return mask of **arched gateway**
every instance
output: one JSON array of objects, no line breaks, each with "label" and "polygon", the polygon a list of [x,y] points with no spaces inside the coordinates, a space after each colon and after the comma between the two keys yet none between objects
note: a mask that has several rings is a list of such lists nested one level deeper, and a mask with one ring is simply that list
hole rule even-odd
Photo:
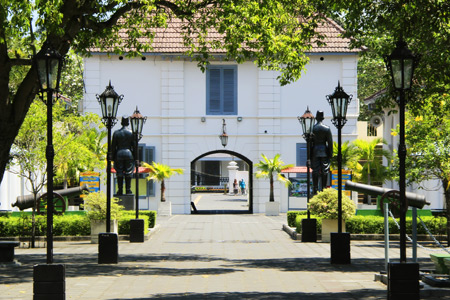
[{"label": "arched gateway", "polygon": [[205,157],[208,156],[216,154],[227,154],[231,156],[236,157],[240,159],[248,165],[248,180],[247,184],[248,192],[248,211],[242,211],[245,213],[253,214],[253,162],[249,159],[241,154],[233,151],[227,150],[215,150],[203,154],[197,157],[193,160],[191,162],[191,175],[194,169],[195,171],[195,166],[196,162]]}]

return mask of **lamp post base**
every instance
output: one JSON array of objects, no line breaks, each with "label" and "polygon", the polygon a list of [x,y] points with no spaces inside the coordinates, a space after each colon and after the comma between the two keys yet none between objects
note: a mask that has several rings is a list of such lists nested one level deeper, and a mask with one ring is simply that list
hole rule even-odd
[{"label": "lamp post base", "polygon": [[317,240],[317,220],[315,219],[302,219],[302,230],[301,241],[304,242],[316,242]]},{"label": "lamp post base", "polygon": [[334,232],[330,234],[331,240],[330,247],[331,245],[331,264],[350,264],[351,262],[350,236],[350,233],[345,232],[341,233],[336,233]]},{"label": "lamp post base", "polygon": [[412,299],[410,300],[420,299],[419,270],[419,263],[388,263],[388,298],[386,298],[390,300],[403,299]]},{"label": "lamp post base", "polygon": [[140,243],[144,242],[144,229],[145,231],[144,224],[144,220],[142,219],[131,219],[130,222],[130,242],[133,243]]},{"label": "lamp post base", "polygon": [[44,265],[35,265],[33,268],[33,300],[39,300],[58,299],[65,300],[65,265],[57,264],[46,264]]},{"label": "lamp post base", "polygon": [[118,235],[115,233],[99,233],[98,262],[100,264],[118,264]]}]

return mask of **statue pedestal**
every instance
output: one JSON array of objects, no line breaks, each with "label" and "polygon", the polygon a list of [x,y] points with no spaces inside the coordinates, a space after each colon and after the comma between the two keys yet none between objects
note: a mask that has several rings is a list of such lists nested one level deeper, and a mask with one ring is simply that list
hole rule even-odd
[{"label": "statue pedestal", "polygon": [[124,195],[115,195],[113,196],[119,199],[119,205],[120,205],[124,206],[124,210],[135,210],[135,195],[133,194],[128,194]]}]

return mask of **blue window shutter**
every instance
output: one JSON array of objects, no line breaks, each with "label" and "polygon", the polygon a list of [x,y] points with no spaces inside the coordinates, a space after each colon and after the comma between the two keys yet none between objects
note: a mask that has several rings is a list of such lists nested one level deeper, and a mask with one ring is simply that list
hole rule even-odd
[{"label": "blue window shutter", "polygon": [[237,114],[237,66],[210,66],[207,70],[207,77],[206,75],[207,83],[207,96],[206,113],[212,115],[230,115]]},{"label": "blue window shutter", "polygon": [[219,69],[211,69],[209,72],[209,110],[212,113],[220,113],[221,111],[221,70]]},{"label": "blue window shutter", "polygon": [[[155,152],[155,147],[153,146],[145,146],[144,148],[143,146],[144,152],[144,161],[149,164],[152,164],[153,160],[154,162]],[[155,191],[154,182],[153,180],[149,180],[148,182],[147,180],[147,196],[155,196]]]},{"label": "blue window shutter", "polygon": [[236,112],[235,105],[235,70],[233,69],[224,69],[223,72],[223,111],[225,114],[228,113],[232,113]]},{"label": "blue window shutter", "polygon": [[307,144],[305,143],[297,143],[297,154],[296,165],[299,166],[306,166],[307,158]]}]

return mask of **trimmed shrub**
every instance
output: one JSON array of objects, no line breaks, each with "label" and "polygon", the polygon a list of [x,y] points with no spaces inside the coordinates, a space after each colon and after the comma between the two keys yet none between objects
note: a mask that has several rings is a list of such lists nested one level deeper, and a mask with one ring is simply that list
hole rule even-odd
[{"label": "trimmed shrub", "polygon": [[[131,219],[135,219],[135,215],[133,214],[125,214],[119,218],[118,228],[119,234],[125,235],[129,235],[130,233],[130,221]],[[147,215],[141,214],[140,213],[139,218],[144,220],[144,234],[148,234],[149,223],[149,219]]]},{"label": "trimmed shrub", "polygon": [[308,213],[305,211],[288,211],[287,214],[287,222],[289,227],[296,227],[296,217],[299,215],[305,215]]},{"label": "trimmed shrub", "polygon": [[[84,198],[84,203],[82,206],[86,212],[87,217],[92,220],[106,220],[107,206],[107,200],[105,192],[94,192],[87,194]],[[119,219],[122,213],[124,207],[118,204],[119,199],[114,197],[111,200],[110,214],[111,220]]]},{"label": "trimmed shrub", "polygon": [[64,215],[60,216],[54,216],[53,221],[54,226],[53,231],[54,235],[59,236],[85,236],[90,234],[90,221],[87,216],[79,215]]},{"label": "trimmed shrub", "polygon": [[[85,236],[90,235],[90,219],[85,215],[63,214],[65,215],[54,215],[53,220],[53,232],[54,236]],[[0,216],[0,237],[22,237],[31,236],[31,216],[24,213],[17,217],[9,216]],[[119,234],[129,234],[129,220],[134,218],[136,214],[132,211],[123,212],[123,216],[119,219]],[[152,228],[155,226],[156,218],[156,211],[140,211],[140,218],[144,219],[145,233],[148,233],[148,228]],[[36,236],[42,236],[46,235],[46,216],[42,215],[36,215]]]},{"label": "trimmed shrub", "polygon": [[[156,222],[156,215],[157,215],[156,211],[146,211],[148,210],[142,211],[140,209],[139,214],[139,218],[143,218],[143,216],[147,217],[148,219],[148,228],[152,228],[155,226]],[[135,211],[123,211],[123,216],[130,216],[133,218],[135,218]]]},{"label": "trimmed shrub", "polygon": [[[307,214],[299,214],[296,216],[295,223],[296,231],[297,233],[301,233],[302,231],[302,227],[301,222],[302,224],[302,219],[306,219],[307,218]],[[316,230],[319,235],[321,233],[322,225],[322,219],[317,217],[317,216],[312,215],[309,217],[316,219]]]},{"label": "trimmed shrub", "polygon": [[[384,234],[384,217],[374,216],[355,216],[345,221],[347,232],[354,234]],[[444,217],[421,217],[427,227],[433,235],[446,235],[446,225],[447,219]],[[399,234],[399,229],[395,222],[392,218],[389,218],[389,234]],[[301,220],[307,216],[305,215],[297,215],[296,218],[295,225],[297,233],[301,233]],[[408,235],[412,233],[412,217],[406,217],[406,231]],[[418,234],[427,234],[427,232],[419,220],[417,220],[417,230]],[[317,219],[317,232],[321,233],[321,218],[314,216],[310,216]],[[397,224],[399,221],[397,218]]]},{"label": "trimmed shrub", "polygon": [[[311,213],[320,217],[323,219],[338,219],[338,191],[332,188],[328,188],[318,193],[310,200],[309,204],[309,208]],[[356,207],[354,203],[350,198],[345,195],[342,195],[342,219],[346,220],[354,216],[356,211]]]}]

